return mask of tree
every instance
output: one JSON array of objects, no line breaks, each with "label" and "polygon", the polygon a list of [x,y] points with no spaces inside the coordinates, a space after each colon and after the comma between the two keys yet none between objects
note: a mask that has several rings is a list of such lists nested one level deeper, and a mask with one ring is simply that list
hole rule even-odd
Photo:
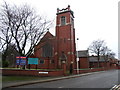
[{"label": "tree", "polygon": [[103,47],[101,54],[103,56],[107,58],[115,58],[115,53],[111,51],[113,50],[109,49],[106,45],[105,47]]},{"label": "tree", "polygon": [[9,45],[6,51],[5,49],[2,53],[2,67],[9,67],[7,66],[11,67],[14,67],[15,66],[16,56],[20,56],[17,50],[16,51],[16,46],[12,44],[9,44]]},{"label": "tree", "polygon": [[106,46],[104,47],[103,48],[103,49],[101,53],[102,57],[103,56],[106,63],[106,67],[107,66],[107,62],[109,59],[110,58],[115,58],[115,53],[111,51],[113,50],[111,50]]},{"label": "tree", "polygon": [[100,62],[99,64],[100,56],[100,55],[103,51],[104,46],[105,48],[105,44],[104,40],[98,40],[100,39],[97,40],[92,42],[88,49],[89,49],[89,52],[92,53],[96,54],[98,57],[98,67],[100,67]]},{"label": "tree", "polygon": [[105,61],[107,62],[108,58],[114,58],[115,54],[115,53],[111,51],[113,50],[111,50],[105,45],[105,41],[103,40],[98,40],[100,39],[97,40],[92,42],[88,49],[90,53],[95,54],[98,56],[98,68],[100,66],[99,59],[100,61],[100,56],[104,56]]},{"label": "tree", "polygon": [[[17,48],[18,51],[20,55],[25,56],[29,56],[32,52],[35,46],[40,40],[41,38],[47,30],[51,26],[52,22],[45,19],[41,16],[37,15],[34,10],[27,5],[24,5],[20,7],[16,6],[17,5],[11,6],[9,5],[5,2],[3,6],[2,7],[0,14],[0,34],[3,34],[0,37],[1,49],[3,50],[5,49],[6,51],[10,43],[14,44]],[[29,51],[26,51],[26,47],[27,49]]]}]

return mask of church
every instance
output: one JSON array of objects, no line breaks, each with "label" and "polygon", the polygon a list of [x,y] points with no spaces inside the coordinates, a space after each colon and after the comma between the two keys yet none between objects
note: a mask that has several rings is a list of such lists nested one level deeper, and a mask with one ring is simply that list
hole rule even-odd
[{"label": "church", "polygon": [[[37,68],[42,69],[63,69],[63,64],[65,64],[67,70],[72,69],[70,68],[74,69],[77,68],[76,55],[76,51],[75,36],[74,19],[74,14],[72,10],[70,9],[70,5],[67,6],[69,7],[61,9],[57,8],[56,19],[55,36],[50,33],[49,31],[47,32],[46,33],[37,45],[35,46],[33,56],[34,57],[39,59],[39,65],[38,63]],[[33,68],[35,68],[35,65],[30,66]]]}]

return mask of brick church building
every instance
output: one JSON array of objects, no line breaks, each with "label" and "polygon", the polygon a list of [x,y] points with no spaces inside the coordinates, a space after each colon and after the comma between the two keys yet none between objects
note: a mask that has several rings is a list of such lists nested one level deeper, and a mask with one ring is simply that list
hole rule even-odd
[{"label": "brick church building", "polygon": [[[65,64],[67,69],[69,70],[71,67],[72,69],[76,68],[76,53],[75,36],[74,19],[74,14],[72,10],[71,11],[69,4],[68,7],[64,9],[59,10],[61,9],[58,8],[57,10],[56,17],[56,29],[55,33],[56,32],[55,36],[53,35],[48,31],[40,41],[35,47],[33,56],[36,58],[39,58],[39,65],[38,63],[37,68],[44,69],[61,69],[63,68],[63,64]],[[32,68],[35,68],[35,65],[32,65]]]}]

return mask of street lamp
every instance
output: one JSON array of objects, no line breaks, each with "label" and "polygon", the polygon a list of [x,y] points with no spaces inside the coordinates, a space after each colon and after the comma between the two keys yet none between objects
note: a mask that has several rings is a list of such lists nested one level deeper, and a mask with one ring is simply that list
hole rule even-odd
[{"label": "street lamp", "polygon": [[12,55],[12,59],[11,62],[12,60],[11,64],[12,62],[12,67],[16,66],[15,65],[15,63],[14,54],[12,52],[11,57]]},{"label": "street lamp", "polygon": [[74,73],[73,72],[73,61],[71,61],[70,68],[70,74]]},{"label": "street lamp", "polygon": [[0,51],[0,68],[2,68],[2,53]]},{"label": "street lamp", "polygon": [[118,59],[120,59],[120,51],[118,51]]},{"label": "street lamp", "polygon": [[[78,55],[78,51],[76,49],[77,53],[77,74],[79,74],[79,70],[78,63],[79,59]],[[79,38],[77,38],[77,49],[78,47],[78,42]]]}]

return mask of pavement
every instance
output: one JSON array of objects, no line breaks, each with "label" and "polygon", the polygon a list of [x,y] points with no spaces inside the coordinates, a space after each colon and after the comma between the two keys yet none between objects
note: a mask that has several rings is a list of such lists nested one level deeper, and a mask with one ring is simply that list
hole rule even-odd
[{"label": "pavement", "polygon": [[[2,89],[7,88],[14,87],[26,85],[35,84],[39,83],[48,82],[60,80],[66,79],[79,77],[92,74],[103,72],[106,72],[104,71],[101,71],[97,72],[88,73],[73,75],[67,76],[57,77],[53,78],[53,77],[48,79],[40,80],[35,80],[27,81],[17,82],[13,82],[12,84],[12,82],[5,84],[7,83],[4,83],[5,85],[4,84],[2,88],[4,88]],[[120,90],[120,85],[115,85],[117,86],[115,86],[110,90]]]}]

